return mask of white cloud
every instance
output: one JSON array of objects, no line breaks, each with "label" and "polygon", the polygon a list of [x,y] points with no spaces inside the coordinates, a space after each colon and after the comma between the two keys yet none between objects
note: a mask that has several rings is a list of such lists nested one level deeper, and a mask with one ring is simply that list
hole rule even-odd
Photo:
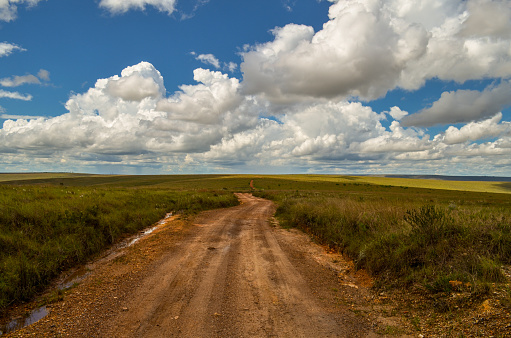
[{"label": "white cloud", "polygon": [[251,127],[255,124],[257,116],[257,103],[250,98],[245,98],[238,94],[239,81],[224,74],[203,69],[195,69],[193,78],[200,84],[194,85],[184,85],[180,87],[181,90],[169,98],[157,102],[156,110],[166,112],[166,116],[155,120],[153,124],[160,134],[173,139],[169,149],[173,151],[189,151],[193,152],[208,150],[212,144],[218,143],[225,135],[229,135]]},{"label": "white cloud", "polygon": [[396,120],[400,120],[404,117],[408,115],[408,112],[404,111],[402,111],[399,107],[395,106],[393,107],[391,107],[389,114],[392,118]]},{"label": "white cloud", "polygon": [[17,92],[13,92],[2,90],[0,88],[0,98],[6,98],[15,99],[19,100],[28,101],[32,100],[32,96],[28,94],[24,95]]},{"label": "white cloud", "polygon": [[442,80],[453,80],[461,83],[471,79],[504,78],[511,76],[511,56],[509,52],[511,45],[511,36],[499,33],[503,28],[501,21],[511,21],[511,12],[507,10],[502,10],[494,23],[488,23],[494,20],[480,20],[491,11],[489,7],[495,6],[500,8],[509,7],[509,1],[493,0],[489,6],[489,1],[469,0],[467,1],[443,1],[434,3],[441,4],[440,8],[446,7],[444,14],[438,13],[436,17],[442,18],[443,22],[428,30],[430,35],[427,50],[423,57],[411,61],[403,71],[399,85],[407,89],[418,89],[427,79],[438,78]]},{"label": "white cloud", "polygon": [[239,67],[238,66],[237,64],[233,62],[230,62],[225,65],[228,70],[228,71],[232,72],[237,71],[235,70]]},{"label": "white cloud", "polygon": [[115,76],[109,79],[105,86],[106,92],[113,97],[119,97],[126,101],[141,101],[146,98],[158,98],[165,95],[165,89],[163,83],[163,79],[160,73],[150,64],[146,62],[144,62],[135,66],[129,67],[122,71],[121,77]]},{"label": "white cloud", "polygon": [[[470,123],[458,129],[453,127],[432,138],[419,129],[403,127],[397,119],[387,128],[380,124],[388,113],[397,118],[405,114],[399,107],[393,107],[390,112],[379,114],[361,103],[339,100],[321,101],[307,101],[276,109],[261,97],[241,95],[241,82],[220,72],[201,69],[194,70],[195,85],[182,85],[179,91],[166,98],[162,75],[149,63],[143,62],[123,70],[120,75],[98,80],[86,93],[72,95],[66,104],[69,113],[50,118],[10,115],[3,111],[0,117],[6,119],[0,132],[0,156],[6,168],[19,169],[16,163],[24,163],[43,168],[56,170],[60,162],[66,168],[72,165],[127,166],[146,167],[157,172],[166,170],[190,172],[223,170],[227,168],[259,168],[263,171],[273,168],[288,168],[329,172],[345,171],[376,172],[380,170],[401,170],[412,167],[417,171],[416,161],[420,161],[422,170],[454,170],[452,162],[458,163],[462,172],[467,165],[477,168],[481,167],[473,157],[485,157],[503,168],[511,163],[511,123],[501,121],[501,113],[485,121]],[[264,113],[270,115],[275,113],[278,121],[259,117]],[[477,144],[481,140],[492,138],[491,142]]]},{"label": "white cloud", "polygon": [[387,16],[372,3],[360,1],[341,1],[331,6],[330,19],[319,32],[315,33],[311,27],[294,25],[274,29],[275,40],[258,46],[245,53],[241,69],[244,74],[244,84],[248,93],[263,93],[271,100],[275,102],[295,101],[304,96],[329,98],[342,97],[358,97],[368,99],[373,99],[381,96],[397,85],[402,70],[409,59],[417,58],[425,53],[428,37],[426,30],[416,25],[401,24],[399,28],[402,32],[398,35]]},{"label": "white cloud", "polygon": [[70,113],[79,116],[83,115],[92,116],[98,116],[108,121],[113,121],[124,115],[134,116],[141,113],[145,114],[149,114],[151,109],[155,107],[155,102],[162,97],[166,92],[161,74],[156,70],[152,64],[145,62],[140,63],[122,70],[120,77],[116,75],[106,79],[99,79],[93,88],[89,89],[86,93],[74,95],[67,101],[66,106]]},{"label": "white cloud", "polygon": [[32,75],[26,75],[24,76],[14,76],[10,78],[4,78],[0,79],[0,85],[6,87],[16,87],[25,84],[40,84],[40,81],[36,76]]},{"label": "white cloud", "polygon": [[[428,80],[434,78],[463,82],[471,79],[504,78],[511,76],[511,37],[507,35],[511,14],[508,1],[495,0],[491,2],[480,0],[457,1],[401,0],[353,0],[336,2],[330,7],[329,20],[320,31],[314,32],[311,27],[290,24],[273,30],[274,40],[248,49],[243,55],[245,61],[240,65],[244,76],[243,84],[247,93],[264,95],[273,102],[297,102],[305,97],[324,98],[342,98],[355,97],[366,100],[375,99],[398,87],[410,90],[417,90]],[[482,23],[481,17],[499,10],[498,21],[492,24]]]},{"label": "white cloud", "polygon": [[[4,114],[0,114],[0,119],[9,120],[16,120],[20,119],[23,120],[40,119],[45,118],[40,116],[18,115]],[[0,112],[3,112],[3,110],[0,106]]]},{"label": "white cloud", "polygon": [[212,65],[213,66],[217,69],[221,68],[220,67],[220,61],[212,54],[201,54],[196,56],[196,59],[206,64]]},{"label": "white cloud", "polygon": [[245,102],[243,98],[237,94],[238,80],[229,78],[223,74],[202,69],[195,70],[195,78],[200,84],[183,86],[181,90],[169,98],[164,98],[165,90],[161,74],[149,63],[143,62],[123,70],[121,75],[97,80],[95,86],[84,93],[73,95],[66,104],[69,113],[53,118],[31,120],[21,119],[5,121],[0,132],[0,152],[21,151],[54,156],[58,154],[75,157],[83,153],[84,159],[101,158],[106,162],[129,158],[143,155],[147,162],[149,154],[160,157],[188,151],[195,152],[208,150],[211,145],[217,143],[226,135],[233,134],[253,126],[258,118],[249,111],[254,105]]},{"label": "white cloud", "polygon": [[213,66],[216,69],[221,69],[228,71],[232,73],[232,72],[237,71],[236,70],[238,66],[236,63],[232,62],[227,62],[229,63],[223,62],[223,63],[217,58],[212,54],[200,54],[198,55],[194,52],[189,53],[194,56],[196,60],[200,61],[205,64]]},{"label": "white cloud", "polygon": [[194,80],[200,83],[197,85],[184,85],[180,87],[181,91],[177,93],[172,97],[168,99],[159,101],[157,107],[158,110],[167,112],[172,120],[195,121],[205,124],[213,123],[217,123],[221,115],[239,106],[242,99],[238,93],[239,81],[219,72],[214,72],[204,69],[199,68],[194,71]]},{"label": "white cloud", "polygon": [[49,81],[50,79],[50,72],[46,70],[42,69],[40,69],[37,75],[41,80],[45,81]]},{"label": "white cloud", "polygon": [[438,124],[460,123],[474,121],[493,116],[507,106],[511,105],[511,83],[507,82],[503,82],[497,86],[487,88],[482,92],[471,90],[461,90],[443,93],[438,101],[434,102],[431,107],[425,109],[418,113],[404,117],[402,121],[403,125],[408,126],[432,126]]},{"label": "white cloud", "polygon": [[478,1],[472,1],[468,3],[468,10],[471,14],[463,24],[460,34],[467,37],[484,37],[488,36],[494,38],[503,38],[507,39],[511,38],[511,21],[509,20],[511,16],[511,3],[506,0],[480,0]]},{"label": "white cloud", "polygon": [[41,84],[41,80],[45,81],[49,81],[49,77],[50,73],[46,70],[42,69],[38,73],[38,77],[31,74],[29,74],[22,76],[13,76],[9,78],[4,78],[0,79],[0,85],[6,87],[15,87],[20,86],[26,84]]},{"label": "white cloud", "polygon": [[138,10],[144,10],[147,5],[153,6],[154,7],[161,12],[165,12],[170,15],[175,11],[176,0],[100,0],[99,6],[106,9],[114,14],[121,14],[133,9]]},{"label": "white cloud", "polygon": [[493,137],[496,137],[507,131],[508,133],[511,132],[511,124],[507,122],[499,124],[502,118],[502,114],[498,113],[492,118],[479,122],[472,122],[465,125],[459,129],[451,125],[445,132],[444,139],[445,144],[455,144],[470,141],[476,141],[482,139]]},{"label": "white cloud", "polygon": [[5,42],[0,42],[0,57],[6,56],[10,55],[13,51],[17,50],[22,51],[26,51],[26,49],[24,49],[17,45]]},{"label": "white cloud", "polygon": [[15,20],[17,17],[17,12],[18,6],[22,5],[26,5],[27,7],[31,7],[37,5],[41,0],[2,0],[0,3],[0,21],[4,21],[9,22]]}]

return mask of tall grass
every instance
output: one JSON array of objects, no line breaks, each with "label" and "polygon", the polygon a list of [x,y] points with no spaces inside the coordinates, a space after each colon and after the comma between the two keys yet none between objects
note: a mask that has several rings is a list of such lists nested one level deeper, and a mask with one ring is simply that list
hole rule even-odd
[{"label": "tall grass", "polygon": [[238,203],[236,198],[230,193],[217,192],[180,192],[158,189],[137,189],[115,188],[106,189],[87,187],[74,188],[66,187],[0,186],[0,311],[12,303],[29,300],[36,293],[42,290],[60,272],[78,263],[82,263],[108,246],[122,238],[154,223],[163,217],[167,212],[174,211],[194,212],[207,209],[231,206]]},{"label": "tall grass", "polygon": [[366,269],[376,277],[379,284],[396,287],[419,283],[435,292],[452,290],[452,284],[448,282],[455,280],[470,284],[473,288],[478,284],[504,281],[504,277],[500,268],[502,264],[511,264],[511,210],[500,203],[493,203],[491,199],[485,200],[483,195],[479,194],[478,200],[485,203],[475,204],[469,199],[460,206],[449,203],[432,204],[429,199],[419,197],[408,199],[385,197],[378,194],[362,196],[346,194],[290,192],[259,192],[258,195],[277,200],[279,205],[277,214],[283,226],[296,227],[309,233],[320,242],[339,249],[355,260],[357,267]]}]

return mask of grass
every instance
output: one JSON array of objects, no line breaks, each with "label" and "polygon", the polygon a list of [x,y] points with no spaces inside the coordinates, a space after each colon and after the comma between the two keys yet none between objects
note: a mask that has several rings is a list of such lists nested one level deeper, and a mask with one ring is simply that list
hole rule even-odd
[{"label": "grass", "polygon": [[179,191],[164,189],[114,187],[78,187],[15,185],[0,185],[0,311],[15,302],[26,301],[42,290],[63,270],[85,261],[120,239],[136,232],[163,218],[166,213],[170,211],[192,213],[207,209],[232,206],[238,203],[233,194],[221,191]]},{"label": "grass", "polygon": [[[312,235],[317,241],[343,251],[355,261],[358,268],[364,268],[377,278],[377,285],[389,287],[400,287],[421,284],[432,292],[454,291],[453,280],[469,286],[474,295],[489,293],[488,285],[504,281],[501,264],[511,264],[511,194],[502,194],[378,185],[362,183],[355,179],[353,183],[334,185],[330,182],[331,190],[324,189],[326,183],[319,181],[314,182],[315,190],[298,189],[293,191],[285,191],[274,189],[258,190],[255,195],[275,200],[278,204],[277,216],[284,227],[297,227]],[[273,186],[274,182],[263,179],[254,182],[257,187]],[[311,182],[301,182],[297,184],[300,188],[310,186]]]},{"label": "grass", "polygon": [[500,193],[511,193],[511,182],[471,181],[454,181],[385,177],[361,176],[329,175],[149,175],[145,176],[127,175],[101,175],[58,173],[44,173],[4,174],[0,173],[0,182],[8,184],[41,184],[81,186],[118,186],[131,187],[148,186],[186,190],[206,188],[211,189],[240,190],[247,190],[249,180],[254,179],[256,188],[270,190],[287,190],[342,191],[345,186],[351,187],[362,186],[405,189],[410,188],[421,188],[439,190],[471,192]]},{"label": "grass", "polygon": [[[334,184],[383,186],[390,187],[388,186],[403,188],[420,188],[440,190],[451,190],[473,192],[500,193],[511,193],[511,183],[507,182],[477,181],[453,181],[425,179],[400,178],[390,177],[358,176],[327,175],[270,175],[260,177],[265,180],[270,179],[292,182],[296,185],[315,183],[319,186],[330,185]],[[257,187],[266,189],[263,185]],[[260,184],[256,179],[255,185]]]}]

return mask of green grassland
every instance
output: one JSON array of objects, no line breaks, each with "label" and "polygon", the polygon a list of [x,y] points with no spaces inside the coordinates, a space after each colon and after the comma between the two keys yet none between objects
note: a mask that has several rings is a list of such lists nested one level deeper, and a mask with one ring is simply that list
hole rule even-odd
[{"label": "green grassland", "polygon": [[[0,174],[0,311],[15,302],[28,300],[47,286],[62,270],[84,262],[119,240],[152,224],[171,211],[191,213],[207,209],[231,206],[238,203],[232,192],[252,191],[256,195],[274,200],[278,206],[277,215],[283,226],[299,228],[309,233],[318,241],[341,250],[352,257],[358,267],[366,269],[376,277],[377,284],[398,287],[419,283],[432,292],[447,291],[452,287],[449,281],[458,280],[470,284],[474,292],[488,289],[488,285],[504,280],[500,265],[511,263],[511,186],[502,182],[467,182],[358,176],[322,175],[160,175],[148,176],[33,173],[29,174]],[[249,185],[253,179],[254,191]]]},{"label": "green grassland", "polygon": [[0,173],[0,182],[13,181],[24,180],[47,179],[69,178],[82,177],[93,176],[97,175],[80,174],[66,173]]},{"label": "green grassland", "polygon": [[[105,181],[105,177],[56,177],[36,177],[33,181],[25,179],[0,183],[0,312],[13,303],[30,300],[33,296],[44,289],[60,272],[77,264],[83,263],[116,242],[153,224],[164,217],[167,212],[192,213],[208,209],[235,206],[238,202],[233,194],[222,189],[200,189],[180,190],[161,187],[156,188],[146,184],[146,177],[139,177],[140,183],[134,178],[117,184],[118,177],[113,176]],[[64,185],[61,180],[76,185]]]},{"label": "green grassland", "polygon": [[[307,177],[297,176],[295,183],[297,189],[291,190],[287,184],[275,178],[256,179],[253,184],[259,189],[253,194],[277,201],[278,207],[276,215],[283,226],[298,228],[310,234],[319,242],[340,250],[351,257],[359,268],[364,268],[375,277],[378,286],[397,287],[421,285],[431,292],[448,292],[454,290],[451,281],[463,282],[475,294],[489,291],[491,284],[505,281],[501,266],[511,264],[511,196],[508,191],[501,194],[495,182],[453,182],[388,178],[313,176],[307,182]],[[494,193],[481,192],[480,188]]]}]

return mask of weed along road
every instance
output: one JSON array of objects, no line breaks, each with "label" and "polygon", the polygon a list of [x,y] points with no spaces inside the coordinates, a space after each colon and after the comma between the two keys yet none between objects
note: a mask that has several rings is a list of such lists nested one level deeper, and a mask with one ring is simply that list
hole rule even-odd
[{"label": "weed along road", "polygon": [[204,212],[190,222],[177,220],[112,258],[98,262],[89,275],[82,283],[66,293],[61,301],[49,305],[50,313],[45,319],[11,335],[22,336],[35,333],[39,336],[137,337],[360,337],[375,336],[369,316],[362,316],[351,310],[346,297],[358,299],[368,296],[367,289],[347,281],[348,275],[342,276],[346,266],[342,261],[334,260],[301,233],[272,226],[270,220],[275,208],[272,202],[245,194],[238,194],[241,204],[235,207]]}]

